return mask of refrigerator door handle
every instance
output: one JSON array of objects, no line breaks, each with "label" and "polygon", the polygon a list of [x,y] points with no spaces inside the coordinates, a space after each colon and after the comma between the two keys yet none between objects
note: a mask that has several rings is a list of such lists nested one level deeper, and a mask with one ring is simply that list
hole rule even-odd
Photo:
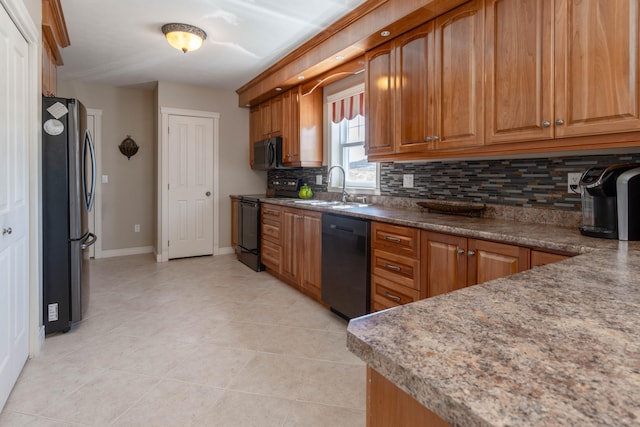
[{"label": "refrigerator door handle", "polygon": [[81,243],[81,249],[84,250],[91,246],[92,245],[97,241],[97,236],[94,234],[89,232],[85,238]]},{"label": "refrigerator door handle", "polygon": [[[89,148],[91,159],[91,188],[89,192],[87,192],[87,180],[86,169],[84,174],[85,202],[87,207],[87,211],[90,212],[93,206],[95,198],[96,176],[96,165],[95,152],[93,144],[89,130],[85,130],[84,143],[84,147],[83,151],[86,150],[87,145]],[[84,168],[86,168],[86,157],[84,156]]]}]

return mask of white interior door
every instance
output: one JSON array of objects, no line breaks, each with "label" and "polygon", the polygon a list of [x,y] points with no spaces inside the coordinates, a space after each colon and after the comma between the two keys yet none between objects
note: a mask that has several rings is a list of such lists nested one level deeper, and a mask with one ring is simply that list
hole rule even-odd
[{"label": "white interior door", "polygon": [[213,120],[210,118],[169,115],[169,147],[168,151],[169,171],[168,195],[169,209],[169,259],[213,254]]},{"label": "white interior door", "polygon": [[29,233],[28,146],[28,45],[2,6],[0,6],[0,94],[0,146],[0,410],[2,409],[28,356],[29,279],[28,274]]}]

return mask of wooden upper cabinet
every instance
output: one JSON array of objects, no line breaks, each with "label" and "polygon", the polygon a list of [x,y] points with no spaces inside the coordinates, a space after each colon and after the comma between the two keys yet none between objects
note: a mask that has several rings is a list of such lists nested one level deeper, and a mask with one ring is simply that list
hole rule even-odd
[{"label": "wooden upper cabinet", "polygon": [[370,155],[394,153],[394,131],[395,120],[394,91],[395,81],[392,42],[388,42],[368,52],[365,56],[366,67],[365,90],[365,119],[366,127],[365,152]]},{"label": "wooden upper cabinet", "polygon": [[556,136],[562,137],[633,131],[640,129],[640,70],[639,25],[640,17],[638,0],[594,1],[568,0],[556,0],[555,33],[556,47],[555,51],[556,115],[555,119],[564,122],[555,126]]},{"label": "wooden upper cabinet", "polygon": [[293,89],[284,93],[282,97],[282,120],[283,156],[283,162],[288,165],[300,163],[299,107],[298,98],[298,91]]},{"label": "wooden upper cabinet", "polygon": [[269,101],[270,107],[270,133],[273,135],[278,135],[282,133],[283,127],[283,99],[282,95],[276,97]]},{"label": "wooden upper cabinet", "polygon": [[251,152],[250,159],[253,167],[253,142],[272,137],[282,136],[282,161],[285,166],[298,167],[317,167],[322,165],[323,155],[323,134],[322,130],[323,118],[323,90],[316,90],[307,94],[302,94],[302,86],[298,86],[282,94],[251,108],[250,119]]},{"label": "wooden upper cabinet", "polygon": [[[283,96],[279,95],[272,99],[264,102],[257,107],[258,111],[255,134],[256,140],[260,140],[275,136],[279,136],[282,134],[283,126]],[[250,132],[254,135],[254,131]]]},{"label": "wooden upper cabinet", "polygon": [[253,169],[254,163],[254,153],[253,146],[254,142],[258,141],[262,139],[261,126],[261,115],[260,108],[258,106],[250,108],[250,132],[249,151],[250,165]]},{"label": "wooden upper cabinet", "polygon": [[485,51],[486,86],[485,100],[486,120],[486,133],[485,142],[489,144],[494,143],[549,139],[554,137],[553,55],[553,4],[546,0],[486,0]]},{"label": "wooden upper cabinet", "polygon": [[302,93],[302,86],[298,86],[292,94],[292,104],[293,108],[292,115],[294,121],[298,121],[294,125],[297,129],[298,144],[294,147],[299,150],[298,160],[284,159],[286,165],[290,166],[311,167],[318,167],[322,165],[323,155],[323,91],[318,89],[308,93]]},{"label": "wooden upper cabinet", "polygon": [[433,108],[434,74],[433,70],[434,30],[434,22],[428,23],[394,40],[395,60],[396,89],[395,93],[396,107],[396,149],[400,152],[433,148],[431,143],[434,132]]},{"label": "wooden upper cabinet", "polygon": [[57,68],[63,65],[61,49],[70,45],[70,43],[63,12],[60,0],[42,0],[42,9],[42,93],[47,96],[55,96],[57,92]]},{"label": "wooden upper cabinet", "polygon": [[482,145],[484,140],[483,130],[484,126],[484,68],[484,0],[473,0],[436,19],[435,24],[435,117],[434,148],[439,149]]}]

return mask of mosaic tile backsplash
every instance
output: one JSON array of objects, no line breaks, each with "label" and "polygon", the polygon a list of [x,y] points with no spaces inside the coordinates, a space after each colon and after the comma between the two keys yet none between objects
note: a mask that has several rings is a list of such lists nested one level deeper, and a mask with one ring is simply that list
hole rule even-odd
[{"label": "mosaic tile backsplash", "polygon": [[[580,194],[567,194],[567,172],[582,172],[594,166],[606,166],[619,163],[640,163],[640,153],[624,155],[604,155],[571,157],[495,160],[451,161],[420,163],[380,163],[381,175],[380,189],[381,195],[414,198],[433,198],[451,200],[470,201],[501,205],[569,210],[581,210]],[[316,191],[326,191],[326,167],[292,171],[277,171],[269,172],[269,178],[274,174],[291,177],[302,177]],[[403,188],[403,174],[414,174],[414,188]],[[322,174],[324,183],[321,187],[314,184],[316,174]]]}]

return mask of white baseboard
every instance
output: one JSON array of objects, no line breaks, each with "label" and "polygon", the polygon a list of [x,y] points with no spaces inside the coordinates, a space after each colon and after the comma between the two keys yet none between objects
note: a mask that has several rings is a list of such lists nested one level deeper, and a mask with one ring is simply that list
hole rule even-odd
[{"label": "white baseboard", "polygon": [[154,253],[154,246],[146,246],[144,247],[126,248],[122,249],[108,250],[101,250],[101,258],[105,258],[114,257],[135,255],[144,254],[150,254]]},{"label": "white baseboard", "polygon": [[218,249],[218,251],[217,255],[223,255],[234,254],[235,252],[234,248],[232,247],[222,247]]}]

